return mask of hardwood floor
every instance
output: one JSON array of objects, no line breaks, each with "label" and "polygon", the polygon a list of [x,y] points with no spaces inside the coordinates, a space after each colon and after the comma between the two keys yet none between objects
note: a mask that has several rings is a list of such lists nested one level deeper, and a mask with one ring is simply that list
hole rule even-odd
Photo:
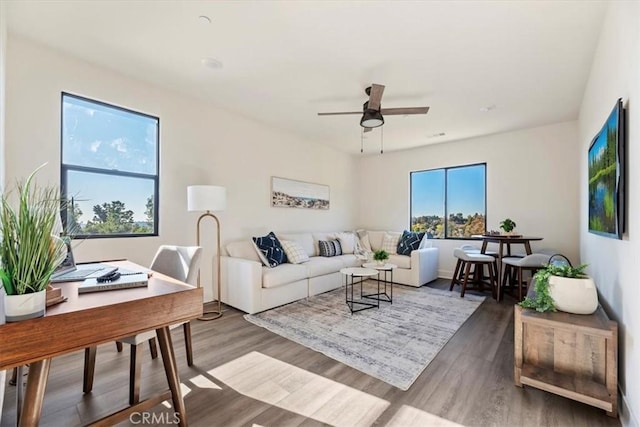
[{"label": "hardwood floor", "polygon": [[[604,411],[529,387],[519,388],[513,384],[513,299],[497,303],[489,296],[406,392],[400,390],[322,355],[245,321],[241,312],[228,307],[221,319],[209,322],[193,321],[194,366],[187,367],[181,328],[173,336],[190,426],[351,426],[364,425],[389,426],[620,426],[619,421],[606,416]],[[43,410],[42,426],[80,426],[125,406],[128,400],[128,351],[117,353],[114,343],[99,346],[93,393],[82,395],[83,354],[79,352],[53,359]],[[142,346],[145,352],[142,373],[141,398],[166,385],[161,359],[151,360],[147,346]],[[136,415],[132,420],[120,425],[173,425],[171,408],[160,405],[148,413]],[[13,426],[15,422],[15,387],[7,386],[1,426]],[[448,280],[439,280],[430,286],[448,290]]]}]

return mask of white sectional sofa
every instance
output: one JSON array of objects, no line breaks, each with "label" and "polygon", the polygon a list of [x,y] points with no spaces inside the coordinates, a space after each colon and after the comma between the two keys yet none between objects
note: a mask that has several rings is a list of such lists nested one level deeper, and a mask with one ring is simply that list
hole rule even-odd
[{"label": "white sectional sofa", "polygon": [[[226,244],[227,255],[221,257],[221,298],[224,303],[248,313],[255,313],[338,288],[343,285],[344,279],[339,271],[343,268],[359,266],[366,260],[361,256],[351,253],[330,257],[319,256],[318,240],[331,240],[337,233],[310,233],[276,233],[279,240],[295,241],[302,247],[309,257],[309,261],[298,264],[284,263],[272,268],[263,265],[250,238]],[[437,278],[438,264],[438,248],[426,247],[412,251],[410,256],[393,254],[388,261],[399,266],[393,273],[393,282],[414,286],[421,286]],[[368,235],[370,244],[370,249],[374,251],[381,248],[383,236],[392,232],[370,231]]]}]

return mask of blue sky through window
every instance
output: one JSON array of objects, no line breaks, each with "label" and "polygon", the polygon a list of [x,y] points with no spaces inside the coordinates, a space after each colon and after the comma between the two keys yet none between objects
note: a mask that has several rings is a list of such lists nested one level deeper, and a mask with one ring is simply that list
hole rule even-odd
[{"label": "blue sky through window", "polygon": [[[485,165],[474,165],[448,169],[447,194],[448,214],[462,212],[465,216],[485,212]],[[413,172],[411,176],[412,182],[412,205],[412,217],[433,215],[444,216],[445,168],[425,171]]]},{"label": "blue sky through window", "polygon": [[485,169],[484,165],[477,165],[465,167],[448,169],[447,196],[448,214],[454,214],[461,213],[465,216],[477,213],[485,214]]},{"label": "blue sky through window", "polygon": [[[82,210],[81,224],[93,219],[93,206],[116,201],[124,202],[126,209],[134,211],[134,221],[146,221],[145,213],[147,198],[155,196],[155,183],[154,179],[157,174],[158,140],[159,120],[154,117],[65,94],[63,94],[62,135],[62,162],[69,167],[90,167],[92,171],[81,171],[69,169],[67,173],[67,198],[73,197],[76,205]],[[111,172],[115,171],[143,175],[135,177],[101,174],[100,170]]]}]

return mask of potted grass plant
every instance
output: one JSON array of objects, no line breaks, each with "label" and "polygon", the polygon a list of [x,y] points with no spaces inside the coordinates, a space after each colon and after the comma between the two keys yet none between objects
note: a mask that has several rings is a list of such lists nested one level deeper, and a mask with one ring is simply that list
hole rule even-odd
[{"label": "potted grass plant", "polygon": [[38,168],[23,182],[16,185],[15,197],[11,197],[13,192],[2,194],[0,201],[0,280],[5,291],[4,302],[6,321],[13,322],[43,316],[45,312],[46,300],[46,288],[54,271],[66,256],[66,244],[60,236],[62,228],[59,218],[61,204],[58,188],[54,186],[38,186],[34,179],[36,174],[44,165]]}]

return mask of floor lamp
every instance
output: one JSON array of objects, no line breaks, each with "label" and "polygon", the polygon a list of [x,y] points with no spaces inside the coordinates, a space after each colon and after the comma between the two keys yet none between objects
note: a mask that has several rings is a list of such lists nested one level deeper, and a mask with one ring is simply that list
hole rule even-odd
[{"label": "floor lamp", "polygon": [[[213,218],[216,224],[216,266],[215,266],[217,282],[217,310],[203,310],[203,316],[198,320],[213,320],[222,317],[221,298],[221,283],[220,260],[221,245],[220,244],[220,224],[218,219],[211,211],[222,211],[226,209],[226,191],[225,187],[206,185],[187,186],[188,211],[205,212],[198,218],[197,225],[197,236],[196,243],[200,247],[200,225],[202,220],[207,217]],[[197,286],[201,288],[200,279],[200,274],[198,274]]]}]

